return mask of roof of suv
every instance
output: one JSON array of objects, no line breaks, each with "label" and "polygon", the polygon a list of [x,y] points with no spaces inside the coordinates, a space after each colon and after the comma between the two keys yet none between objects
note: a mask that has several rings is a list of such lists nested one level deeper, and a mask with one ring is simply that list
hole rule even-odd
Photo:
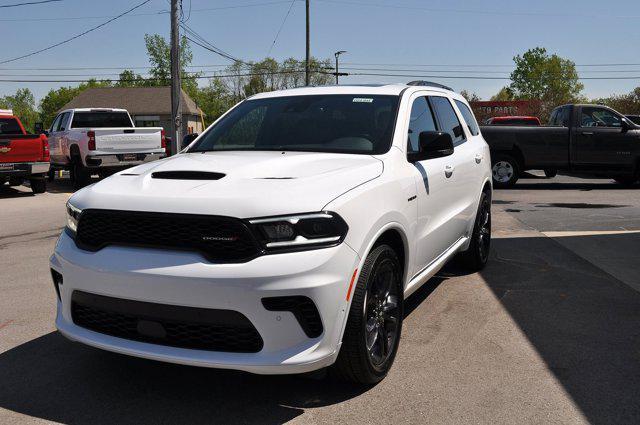
[{"label": "roof of suv", "polygon": [[337,85],[310,87],[304,87],[282,90],[260,93],[251,97],[251,99],[256,99],[287,96],[335,94],[375,95],[398,95],[407,89],[425,89],[437,91],[453,95],[456,93],[446,89],[437,85],[432,86],[428,85],[389,84],[383,85],[369,84],[371,85]]}]

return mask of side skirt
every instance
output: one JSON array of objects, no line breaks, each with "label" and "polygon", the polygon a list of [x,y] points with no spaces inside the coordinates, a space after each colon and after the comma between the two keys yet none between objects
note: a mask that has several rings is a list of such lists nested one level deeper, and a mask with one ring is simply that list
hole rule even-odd
[{"label": "side skirt", "polygon": [[404,291],[404,296],[405,298],[409,296],[418,289],[439,271],[453,255],[457,253],[464,244],[468,242],[469,238],[467,237],[462,237],[449,248],[434,260],[426,267],[412,278],[407,285]]}]

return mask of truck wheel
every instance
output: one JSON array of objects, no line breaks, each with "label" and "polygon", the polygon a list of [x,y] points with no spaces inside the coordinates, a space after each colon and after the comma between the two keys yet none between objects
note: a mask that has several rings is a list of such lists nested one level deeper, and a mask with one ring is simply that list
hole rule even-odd
[{"label": "truck wheel", "polygon": [[394,361],[400,338],[403,314],[402,267],[394,250],[389,245],[381,245],[374,248],[366,259],[353,292],[353,297],[341,348],[337,360],[332,369],[333,374],[341,379],[361,384],[374,384],[380,381],[386,376]]},{"label": "truck wheel", "polygon": [[51,168],[47,174],[47,178],[48,182],[54,182],[55,178],[56,170],[55,170]]},{"label": "truck wheel", "polygon": [[624,186],[631,186],[635,184],[638,180],[638,177],[632,176],[619,176],[614,178],[615,181],[620,184]]},{"label": "truck wheel", "polygon": [[30,179],[30,182],[31,188],[34,194],[46,193],[46,187],[47,183],[44,177],[41,178],[38,178]]},{"label": "truck wheel", "polygon": [[22,185],[23,181],[23,178],[21,177],[9,177],[9,185],[12,187],[18,186]]},{"label": "truck wheel", "polygon": [[492,175],[495,188],[505,188],[513,186],[519,178],[520,168],[516,159],[508,155],[500,154],[494,158],[492,169]]},{"label": "truck wheel", "polygon": [[79,158],[75,158],[72,165],[71,172],[71,178],[73,182],[76,189],[80,189],[88,185],[90,181],[91,176],[88,170],[84,166]]},{"label": "truck wheel", "polygon": [[557,176],[557,170],[553,169],[546,169],[545,168],[544,173],[547,178],[553,178]]},{"label": "truck wheel", "polygon": [[491,242],[491,193],[482,191],[469,247],[466,251],[459,253],[456,259],[460,266],[472,272],[477,272],[484,269],[488,260]]}]

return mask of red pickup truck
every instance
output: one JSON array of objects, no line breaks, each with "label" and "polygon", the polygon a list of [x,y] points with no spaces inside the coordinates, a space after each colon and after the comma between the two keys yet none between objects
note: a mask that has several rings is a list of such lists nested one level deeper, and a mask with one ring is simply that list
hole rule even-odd
[{"label": "red pickup truck", "polygon": [[33,193],[42,193],[46,191],[46,176],[50,168],[50,159],[48,139],[44,134],[27,134],[20,120],[9,110],[0,110],[0,187],[7,182],[13,187],[22,184],[25,180],[29,180]]}]

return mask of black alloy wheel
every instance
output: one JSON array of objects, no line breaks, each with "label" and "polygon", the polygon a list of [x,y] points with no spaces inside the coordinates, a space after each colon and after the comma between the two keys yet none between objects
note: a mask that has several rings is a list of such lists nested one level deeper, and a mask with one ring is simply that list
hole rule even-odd
[{"label": "black alloy wheel", "polygon": [[481,271],[486,265],[489,258],[491,242],[491,197],[489,191],[483,191],[480,200],[469,247],[466,251],[461,252],[458,257],[462,266],[470,271]]}]

